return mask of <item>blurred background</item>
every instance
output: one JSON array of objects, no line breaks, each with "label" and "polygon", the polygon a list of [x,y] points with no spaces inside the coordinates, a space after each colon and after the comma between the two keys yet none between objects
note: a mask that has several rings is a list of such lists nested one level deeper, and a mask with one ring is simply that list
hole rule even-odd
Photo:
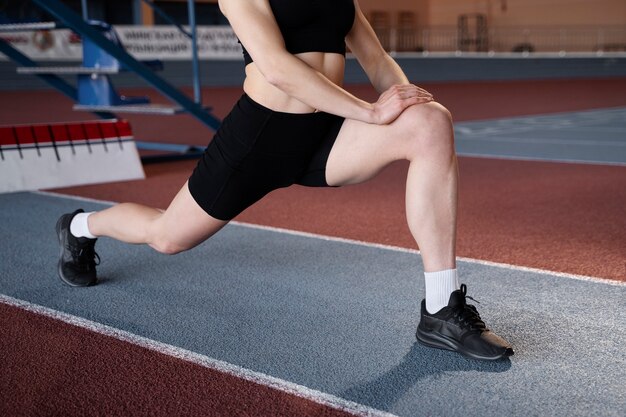
[{"label": "blurred background", "polygon": [[[470,51],[488,52],[626,52],[626,1],[620,0],[367,0],[360,0],[361,7],[375,29],[385,47],[390,51],[431,52]],[[142,0],[90,0],[87,4],[89,17],[116,25],[141,25],[148,26],[169,24],[168,20]],[[0,23],[50,20],[48,15],[28,0],[0,0]],[[226,25],[227,21],[221,14],[215,0],[196,0],[196,20],[199,25]],[[154,0],[154,4],[183,25],[188,23],[187,1],[183,0]],[[81,9],[81,0],[68,0],[63,2],[79,13]]]}]

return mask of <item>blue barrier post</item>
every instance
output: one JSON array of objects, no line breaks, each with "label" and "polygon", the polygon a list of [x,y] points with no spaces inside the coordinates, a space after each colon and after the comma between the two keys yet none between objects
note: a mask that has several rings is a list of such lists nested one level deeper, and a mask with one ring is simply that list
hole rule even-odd
[{"label": "blue barrier post", "polygon": [[87,21],[89,20],[88,11],[88,7],[87,0],[81,0],[81,5],[83,20]]},{"label": "blue barrier post", "polygon": [[200,105],[202,101],[201,92],[199,65],[197,42],[197,30],[195,18],[195,7],[194,0],[188,0],[188,5],[189,23],[191,30],[192,65],[194,98],[196,103]]}]

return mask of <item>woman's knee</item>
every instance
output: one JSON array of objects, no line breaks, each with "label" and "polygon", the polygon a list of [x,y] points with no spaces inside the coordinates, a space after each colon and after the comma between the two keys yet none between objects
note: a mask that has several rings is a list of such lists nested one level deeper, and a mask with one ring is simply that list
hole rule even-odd
[{"label": "woman's knee", "polygon": [[149,245],[158,252],[169,255],[174,255],[193,248],[196,245],[191,243],[189,239],[181,239],[181,236],[176,233],[171,227],[167,227],[166,223],[162,217],[152,225],[152,229],[150,234]]},{"label": "woman's knee", "polygon": [[165,236],[161,236],[156,238],[151,241],[149,245],[155,250],[163,254],[170,255],[174,255],[185,251],[191,249],[191,246],[182,244]]},{"label": "woman's knee", "polygon": [[405,140],[407,144],[407,159],[411,159],[413,156],[434,153],[440,154],[445,153],[454,153],[454,139],[451,113],[442,105],[436,102],[429,103],[414,105],[405,110],[398,120],[399,127],[402,131],[401,135]]}]

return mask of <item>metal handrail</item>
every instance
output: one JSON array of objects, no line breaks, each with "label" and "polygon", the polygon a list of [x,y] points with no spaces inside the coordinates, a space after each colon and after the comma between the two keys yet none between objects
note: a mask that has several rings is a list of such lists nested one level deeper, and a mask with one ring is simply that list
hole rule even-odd
[{"label": "metal handrail", "polygon": [[[200,71],[200,67],[197,47],[197,27],[195,17],[195,4],[194,0],[188,0],[188,11],[190,32],[177,22],[161,8],[155,4],[153,0],[141,0],[144,4],[148,5],[151,9],[169,23],[177,28],[180,32],[191,40],[192,60],[192,80],[194,95],[194,100],[196,104],[201,105],[202,103]],[[88,0],[81,0],[82,14],[83,20],[88,21]]]},{"label": "metal handrail", "polygon": [[83,20],[87,21],[89,20],[88,9],[88,5],[87,0],[81,0],[81,8],[83,19]]},{"label": "metal handrail", "polygon": [[194,92],[194,98],[196,103],[201,104],[201,91],[200,78],[199,61],[197,43],[197,30],[195,16],[195,2],[192,0],[188,0],[188,6],[189,24],[191,29],[192,55],[193,88]]},{"label": "metal handrail", "polygon": [[152,8],[152,10],[169,23],[174,26],[183,34],[191,39],[192,59],[192,77],[194,96],[194,100],[197,104],[201,104],[202,100],[201,93],[201,84],[200,77],[199,60],[197,46],[197,27],[195,17],[195,2],[192,0],[188,0],[188,15],[191,32],[189,32],[158,6],[151,0],[140,0],[145,4]]},{"label": "metal handrail", "polygon": [[[180,32],[186,36],[191,39],[193,35],[187,31],[184,27],[177,22],[168,14],[164,10],[158,6],[151,0],[141,0],[144,4],[148,5],[151,9],[166,21],[170,24],[178,28]],[[193,3],[193,1],[189,1],[189,3]],[[85,1],[87,0],[82,0]]]}]

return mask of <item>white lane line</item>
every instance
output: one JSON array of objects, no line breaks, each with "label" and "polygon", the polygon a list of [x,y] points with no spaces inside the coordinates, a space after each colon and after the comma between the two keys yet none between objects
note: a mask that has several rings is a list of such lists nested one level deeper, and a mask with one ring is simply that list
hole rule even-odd
[{"label": "white lane line", "polygon": [[48,196],[58,198],[65,198],[73,200],[86,202],[107,205],[111,206],[119,203],[117,202],[105,200],[102,200],[79,196],[69,195],[51,191],[43,191],[39,190],[37,191],[32,191],[31,193],[39,195]]},{"label": "white lane line", "polygon": [[293,395],[329,407],[358,416],[379,417],[398,417],[393,414],[379,410],[294,383],[254,371],[181,348],[150,339],[119,329],[22,300],[0,294],[0,302],[12,306],[72,325],[156,352],[183,360],[209,369],[214,370]]},{"label": "white lane line", "polygon": [[572,131],[576,131],[578,132],[582,130],[587,130],[596,134],[600,132],[605,133],[622,133],[626,132],[626,125],[623,127],[617,127],[597,126],[592,126],[576,125],[578,126],[573,126]]},{"label": "white lane line", "polygon": [[621,167],[626,166],[626,162],[613,162],[609,161],[587,160],[569,159],[565,158],[561,159],[556,159],[543,157],[527,156],[505,155],[493,153],[493,154],[484,153],[462,152],[458,151],[457,156],[495,160],[505,160],[520,161],[539,162],[575,164],[586,165],[616,166]]},{"label": "white lane line", "polygon": [[457,134],[474,136],[479,135],[505,135],[513,133],[539,133],[545,131],[555,131],[576,132],[582,129],[593,130],[594,132],[603,131],[622,133],[625,128],[623,121],[626,116],[626,109],[620,108],[616,110],[592,110],[585,112],[570,112],[536,116],[520,116],[459,122],[455,124],[454,129]]},{"label": "white lane line", "polygon": [[[231,221],[229,224],[231,225],[303,237],[327,241],[343,243],[366,247],[418,255],[420,254],[418,250],[390,245],[369,242],[299,231],[288,229],[236,221]],[[624,282],[597,277],[573,274],[528,267],[464,257],[457,257],[457,260],[469,263],[520,271],[529,272],[583,281],[605,284],[615,286],[626,286],[626,282]],[[118,204],[114,202],[100,200],[45,191],[35,191],[32,193],[53,197],[109,205]]]},{"label": "white lane line", "polygon": [[527,137],[519,137],[507,135],[508,136],[498,136],[488,137],[490,136],[470,137],[462,136],[458,139],[464,143],[459,143],[459,145],[472,142],[487,142],[491,144],[505,143],[524,144],[557,145],[584,146],[596,146],[617,147],[626,147],[626,143],[614,141],[601,140],[573,139],[542,138],[537,136]]},{"label": "white lane line", "polygon": [[569,123],[594,122],[603,123],[616,121],[621,123],[624,119],[623,115],[626,115],[626,107],[622,106],[615,106],[617,107],[600,108],[576,111],[562,111],[538,115],[523,115],[504,117],[490,118],[475,120],[469,120],[455,123],[455,126],[461,125],[464,126],[501,123],[502,124],[509,123],[534,125],[539,126],[548,125],[552,125],[555,121]]}]

